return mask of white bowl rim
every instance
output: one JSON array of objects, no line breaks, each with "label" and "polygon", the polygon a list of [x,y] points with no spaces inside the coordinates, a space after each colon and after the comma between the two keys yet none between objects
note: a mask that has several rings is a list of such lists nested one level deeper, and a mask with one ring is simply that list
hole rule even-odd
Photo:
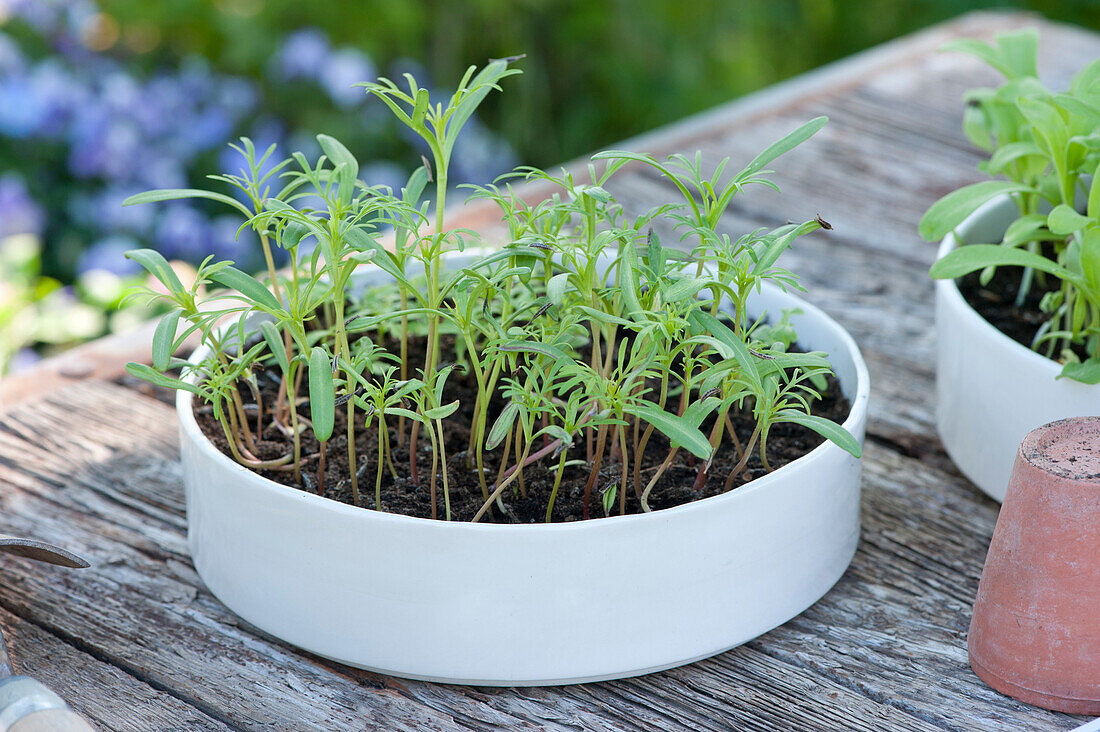
[{"label": "white bowl rim", "polygon": [[[640,525],[661,521],[693,512],[717,510],[720,503],[738,501],[781,480],[793,469],[808,467],[824,459],[832,451],[843,451],[828,439],[806,454],[766,475],[755,479],[735,490],[672,507],[646,513],[606,517],[570,522],[518,524],[473,523],[468,521],[449,521],[396,514],[351,505],[270,480],[239,464],[217,449],[199,428],[193,413],[191,392],[179,389],[176,400],[176,407],[183,436],[195,443],[202,454],[250,483],[255,489],[270,491],[284,499],[300,500],[313,509],[363,517],[363,520],[396,522],[419,530],[485,532],[546,532],[560,534],[577,531],[591,531],[616,523],[636,522]],[[855,391],[850,400],[851,410],[842,425],[851,433],[865,426],[870,390],[870,380],[866,364],[856,343],[848,331],[818,307],[769,283],[764,283],[764,289],[797,300],[806,317],[817,318],[839,335],[846,357],[852,360],[856,378]],[[199,347],[191,359],[201,355],[205,347]]]}]

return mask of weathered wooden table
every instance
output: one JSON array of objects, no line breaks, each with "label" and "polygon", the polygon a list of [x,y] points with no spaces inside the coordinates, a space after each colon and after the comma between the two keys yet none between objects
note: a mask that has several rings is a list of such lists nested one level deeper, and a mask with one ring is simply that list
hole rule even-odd
[{"label": "weathered wooden table", "polygon": [[[994,74],[968,58],[935,53],[944,40],[1039,24],[1042,32],[1042,73],[1056,87],[1100,52],[1100,35],[1018,14],[977,14],[909,37],[624,144],[659,155],[700,149],[712,159],[746,161],[765,144],[815,114],[832,117],[825,131],[775,165],[783,196],[759,189],[735,200],[723,224],[732,233],[822,214],[836,229],[800,240],[785,264],[802,276],[810,297],[850,330],[863,349],[874,385],[864,465],[862,541],[849,572],[819,603],[790,622],[733,651],[683,668],[622,681],[557,688],[495,689],[446,686],[389,678],[337,665],[297,651],[239,621],[204,588],[188,560],[174,413],[167,405],[105,378],[129,355],[110,351],[119,341],[95,344],[0,388],[8,407],[0,417],[0,530],[61,542],[91,559],[93,568],[77,573],[0,557],[0,622],[18,667],[46,681],[103,728],[134,730],[203,729],[703,728],[774,729],[1069,729],[1084,721],[1017,703],[985,687],[968,667],[965,642],[971,606],[998,508],[958,473],[942,450],[933,429],[933,287],[926,274],[936,247],[917,238],[916,223],[927,206],[946,191],[980,178],[977,154],[960,133],[961,93],[969,86],[996,83]],[[668,185],[640,169],[621,176],[614,192],[628,207],[640,209],[669,196]],[[456,214],[463,224],[479,223],[486,212],[475,208]]]}]

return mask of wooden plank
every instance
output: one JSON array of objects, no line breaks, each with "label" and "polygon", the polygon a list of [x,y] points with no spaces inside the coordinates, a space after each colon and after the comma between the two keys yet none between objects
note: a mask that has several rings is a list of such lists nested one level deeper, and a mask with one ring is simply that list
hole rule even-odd
[{"label": "wooden plank", "polygon": [[52,689],[100,729],[139,732],[150,730],[227,730],[226,726],[189,705],[106,662],[99,660],[71,644],[0,607],[0,624],[18,673],[34,677]]},{"label": "wooden plank", "polygon": [[[78,638],[99,657],[229,726],[283,725],[294,719],[301,728],[350,728],[367,721],[397,728],[565,727],[571,725],[589,729],[701,727],[773,728],[786,724],[832,728],[933,729],[973,718],[978,728],[993,728],[981,720],[1010,719],[1031,729],[1068,729],[1073,720],[1014,703],[985,688],[966,668],[963,631],[996,508],[956,475],[871,443],[865,463],[865,538],[850,572],[824,600],[791,623],[716,659],[644,678],[555,689],[486,690],[389,679],[311,658],[265,636],[235,618],[206,591],[188,563],[184,548],[181,488],[176,465],[172,408],[119,387],[90,382],[6,413],[0,429],[0,479],[7,487],[0,500],[8,532],[35,532],[87,554],[95,566],[83,574],[48,573],[18,558],[10,563],[10,580],[0,587],[0,605],[63,638]],[[79,432],[52,432],[63,418],[83,427]],[[128,401],[124,412],[103,408]]]}]

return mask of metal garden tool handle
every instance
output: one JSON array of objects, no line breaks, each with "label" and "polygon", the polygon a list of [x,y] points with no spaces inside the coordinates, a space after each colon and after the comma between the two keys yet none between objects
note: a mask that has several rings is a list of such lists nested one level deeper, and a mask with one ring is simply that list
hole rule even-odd
[{"label": "metal garden tool handle", "polygon": [[[3,636],[0,631],[0,732],[94,732],[94,728],[82,717],[68,707],[59,696],[39,681],[29,677],[15,675]],[[5,552],[71,568],[84,568],[90,565],[77,555],[55,546],[37,540],[21,538],[0,534],[0,550]]]}]

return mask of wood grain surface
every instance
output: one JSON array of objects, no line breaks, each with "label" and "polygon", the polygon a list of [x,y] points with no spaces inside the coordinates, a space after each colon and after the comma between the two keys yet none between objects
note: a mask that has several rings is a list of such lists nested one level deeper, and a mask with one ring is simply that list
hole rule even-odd
[{"label": "wood grain surface", "polygon": [[[105,730],[582,729],[785,729],[928,730],[1070,729],[1085,721],[1018,703],[987,688],[968,667],[965,640],[974,595],[998,508],[955,470],[934,433],[932,284],[926,277],[936,246],[918,239],[915,224],[928,205],[945,192],[982,177],[974,167],[980,158],[960,133],[962,91],[971,86],[997,83],[994,74],[968,58],[935,53],[946,40],[1039,24],[1042,35],[1041,73],[1056,87],[1100,52],[1100,35],[1021,14],[971,14],[622,144],[659,155],[700,149],[714,162],[725,155],[744,162],[767,143],[818,113],[832,118],[822,134],[773,165],[783,196],[759,188],[736,200],[721,226],[731,234],[822,214],[835,228],[800,240],[784,264],[802,276],[809,298],[849,329],[863,350],[872,378],[871,417],[864,460],[862,540],[850,570],[821,601],[792,621],[737,649],[682,668],[623,681],[550,688],[490,689],[405,681],[348,668],[298,651],[238,620],[207,591],[189,563],[173,409],[163,403],[108,380],[126,359],[143,355],[137,345],[83,378],[24,375],[17,390],[7,383],[8,409],[0,414],[0,531],[62,544],[91,560],[92,568],[76,572],[0,556],[0,624],[19,670],[39,677]],[[626,169],[612,191],[632,211],[670,200],[669,184],[641,169]],[[469,226],[490,221],[484,206],[453,213],[453,221]]]}]

